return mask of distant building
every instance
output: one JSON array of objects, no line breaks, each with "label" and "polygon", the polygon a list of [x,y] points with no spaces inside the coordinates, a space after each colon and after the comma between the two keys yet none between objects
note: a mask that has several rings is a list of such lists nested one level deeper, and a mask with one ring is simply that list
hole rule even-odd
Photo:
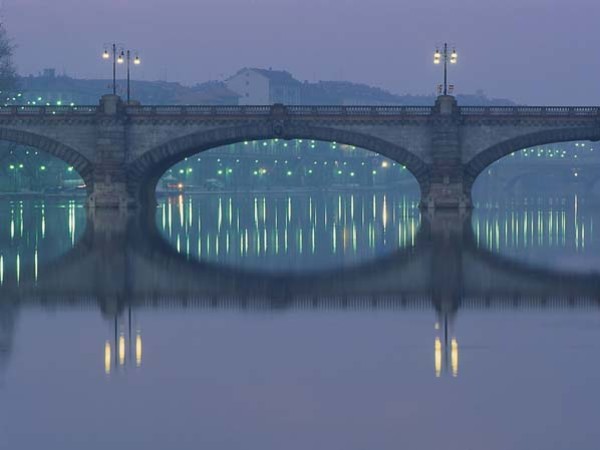
[{"label": "distant building", "polygon": [[270,70],[253,68],[243,68],[224,82],[228,89],[235,92],[240,95],[239,104],[257,104],[255,105],[280,103],[287,104],[301,104],[302,84],[289,73],[285,71]]}]

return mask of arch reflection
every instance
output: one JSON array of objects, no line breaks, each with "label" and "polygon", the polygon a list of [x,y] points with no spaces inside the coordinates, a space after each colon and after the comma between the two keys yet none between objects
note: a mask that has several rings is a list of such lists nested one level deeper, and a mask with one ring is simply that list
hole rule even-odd
[{"label": "arch reflection", "polygon": [[142,365],[142,329],[135,319],[137,312],[150,309],[176,308],[190,311],[237,310],[248,313],[266,311],[308,310],[319,312],[332,309],[347,310],[382,310],[401,311],[415,309],[432,310],[438,323],[433,331],[434,347],[434,375],[455,377],[460,375],[460,328],[458,319],[462,310],[528,309],[549,310],[599,309],[600,281],[598,274],[539,267],[509,259],[477,244],[471,216],[440,212],[423,217],[414,245],[361,265],[311,273],[267,273],[221,266],[191,259],[175,250],[164,240],[157,227],[145,217],[128,216],[114,211],[90,216],[84,234],[71,251],[55,261],[40,265],[37,275],[30,272],[22,274],[19,283],[4,283],[0,288],[3,301],[2,318],[8,320],[8,325],[3,322],[2,353],[6,359],[13,345],[12,332],[20,308],[90,308],[100,310],[113,334],[98,343],[104,346],[104,370],[111,373],[125,367]]},{"label": "arch reflection", "polygon": [[227,266],[267,272],[314,271],[359,265],[403,248],[414,246],[420,223],[418,199],[407,197],[397,192],[324,192],[293,194],[285,193],[279,194],[215,195],[186,197],[182,195],[165,199],[157,209],[157,228],[177,252],[196,260]]}]

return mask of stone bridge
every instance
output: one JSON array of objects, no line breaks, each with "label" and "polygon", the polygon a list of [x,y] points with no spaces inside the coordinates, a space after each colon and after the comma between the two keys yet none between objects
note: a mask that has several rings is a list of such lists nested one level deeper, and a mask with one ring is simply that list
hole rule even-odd
[{"label": "stone bridge", "polygon": [[89,206],[93,208],[137,207],[155,204],[155,187],[160,177],[169,167],[188,156],[217,147],[243,141],[277,138],[288,139],[310,139],[342,143],[373,151],[404,165],[416,178],[420,186],[423,206],[429,208],[468,208],[471,203],[471,188],[476,177],[491,163],[517,150],[543,144],[579,140],[600,141],[600,107],[480,107],[458,106],[453,96],[439,96],[434,106],[159,106],[125,105],[118,96],[103,96],[98,106],[13,106],[0,108],[0,139],[38,148],[67,162],[79,172],[87,185]]}]

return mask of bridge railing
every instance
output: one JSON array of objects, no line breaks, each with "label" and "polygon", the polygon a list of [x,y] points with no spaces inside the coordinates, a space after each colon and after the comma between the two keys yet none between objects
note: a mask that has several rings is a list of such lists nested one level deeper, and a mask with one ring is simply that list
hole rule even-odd
[{"label": "bridge railing", "polygon": [[254,106],[250,105],[230,106],[136,106],[125,107],[127,114],[133,116],[169,116],[176,115],[221,116],[253,115],[251,116],[267,116],[279,111],[294,116],[369,116],[377,115],[386,116],[426,116],[432,114],[433,108],[428,106],[323,106],[295,105],[291,106],[269,105],[262,105]]},{"label": "bridge railing", "polygon": [[49,106],[25,105],[23,106],[0,106],[0,116],[15,115],[28,116],[51,115],[92,115],[96,114],[98,110],[98,106]]},{"label": "bridge railing", "polygon": [[464,106],[459,108],[460,114],[467,116],[595,116],[600,115],[600,107],[591,107],[547,106],[481,106]]},{"label": "bridge railing", "polygon": [[[428,116],[434,114],[434,108],[430,106],[321,106],[299,105],[286,106],[280,105],[229,105],[225,106],[167,105],[163,106],[143,105],[124,106],[126,114],[132,116],[266,116],[281,113],[291,116],[309,117],[374,116],[390,117],[395,116]],[[600,107],[586,106],[581,107],[561,106],[464,106],[457,108],[462,116],[492,116],[497,117],[506,116],[558,116],[562,117],[577,116],[600,116]],[[98,106],[64,106],[25,105],[21,106],[0,106],[0,116],[75,116],[94,115],[100,112]]]},{"label": "bridge railing", "polygon": [[160,116],[183,115],[214,116],[258,115],[265,115],[267,116],[271,114],[271,107],[267,105],[263,106],[248,106],[244,105],[238,106],[234,105],[228,106],[198,106],[190,105],[188,106],[128,106],[125,108],[127,115],[138,116]]},{"label": "bridge railing", "polygon": [[431,115],[433,108],[429,106],[287,106],[287,114],[299,116],[377,116],[375,115],[390,116],[417,115],[423,116]]}]

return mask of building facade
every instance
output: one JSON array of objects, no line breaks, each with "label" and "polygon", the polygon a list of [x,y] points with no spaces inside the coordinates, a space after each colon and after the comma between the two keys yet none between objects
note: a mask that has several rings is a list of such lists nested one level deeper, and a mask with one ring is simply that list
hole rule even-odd
[{"label": "building facade", "polygon": [[280,103],[287,104],[301,104],[301,98],[302,84],[289,73],[285,71],[281,71],[252,68],[243,68],[225,82],[228,89],[240,95],[239,104],[244,105],[250,104],[255,105]]}]

